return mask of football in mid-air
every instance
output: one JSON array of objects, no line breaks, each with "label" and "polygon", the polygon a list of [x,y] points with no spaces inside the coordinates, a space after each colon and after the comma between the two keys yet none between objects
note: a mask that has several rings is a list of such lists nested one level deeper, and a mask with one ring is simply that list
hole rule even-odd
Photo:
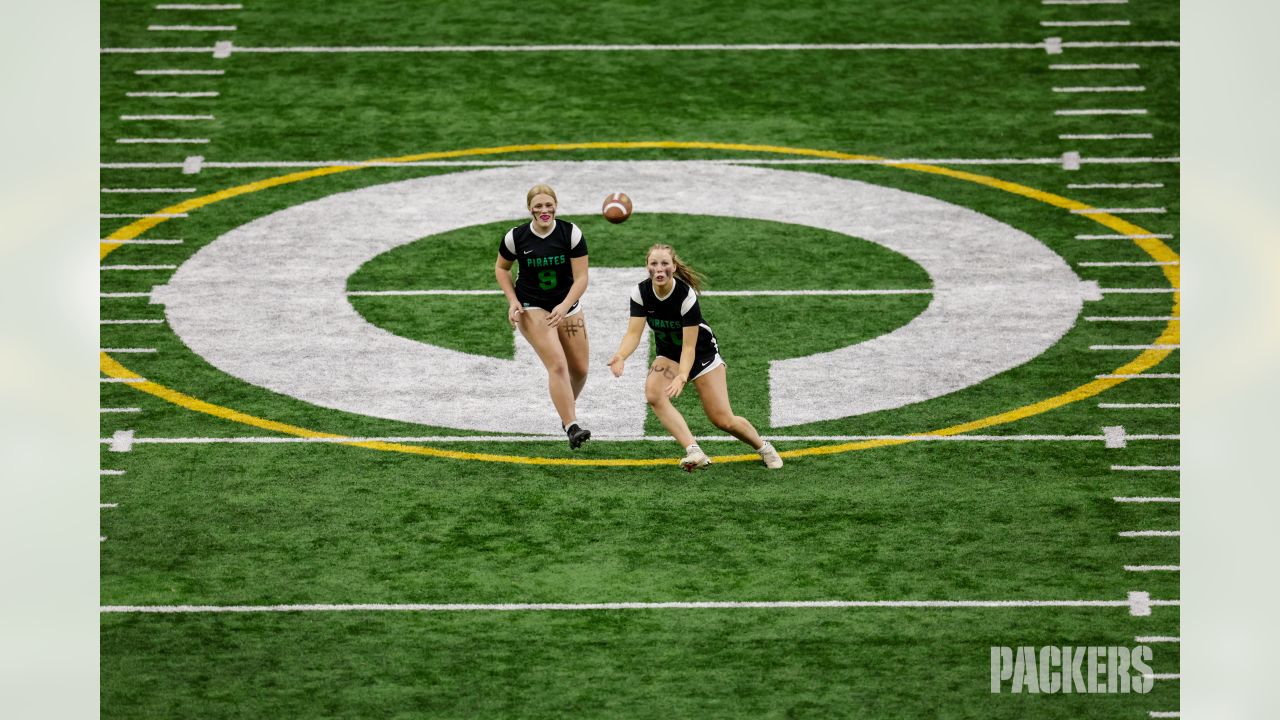
[{"label": "football in mid-air", "polygon": [[626,221],[630,216],[632,212],[632,203],[629,197],[624,193],[612,193],[606,197],[602,205],[602,213],[605,218],[612,223],[617,224]]}]

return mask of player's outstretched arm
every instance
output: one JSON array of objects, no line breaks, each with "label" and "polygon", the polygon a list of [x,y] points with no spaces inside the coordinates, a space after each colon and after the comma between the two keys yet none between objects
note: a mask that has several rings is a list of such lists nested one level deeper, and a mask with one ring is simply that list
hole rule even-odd
[{"label": "player's outstretched arm", "polygon": [[610,360],[608,364],[615,377],[620,377],[623,373],[626,359],[630,357],[638,347],[641,340],[643,331],[646,323],[644,317],[630,317],[627,330],[622,339],[618,350]]}]

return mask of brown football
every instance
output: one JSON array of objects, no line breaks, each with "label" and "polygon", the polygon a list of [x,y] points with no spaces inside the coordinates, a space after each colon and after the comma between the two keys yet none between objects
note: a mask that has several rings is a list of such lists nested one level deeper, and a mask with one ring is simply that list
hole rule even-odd
[{"label": "brown football", "polygon": [[612,193],[606,197],[602,205],[602,213],[605,218],[612,223],[617,224],[626,221],[630,216],[632,212],[632,203],[629,197],[623,193]]}]

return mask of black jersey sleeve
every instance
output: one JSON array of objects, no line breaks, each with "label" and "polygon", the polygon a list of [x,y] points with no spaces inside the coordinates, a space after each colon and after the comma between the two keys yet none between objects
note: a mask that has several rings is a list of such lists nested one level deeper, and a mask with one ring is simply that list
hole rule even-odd
[{"label": "black jersey sleeve", "polygon": [[699,325],[703,323],[703,318],[701,314],[697,295],[692,287],[688,287],[688,292],[681,304],[681,321],[682,327],[686,327]]},{"label": "black jersey sleeve", "polygon": [[517,258],[515,251],[514,228],[505,234],[499,245],[498,251],[500,256],[508,261],[515,262]]},{"label": "black jersey sleeve", "polygon": [[643,306],[643,296],[639,285],[633,287],[630,296],[630,317],[646,317],[646,312]]},{"label": "black jersey sleeve", "polygon": [[587,246],[586,242],[579,227],[575,225],[571,225],[570,236],[570,249],[567,256],[571,258],[583,257],[588,255]]}]

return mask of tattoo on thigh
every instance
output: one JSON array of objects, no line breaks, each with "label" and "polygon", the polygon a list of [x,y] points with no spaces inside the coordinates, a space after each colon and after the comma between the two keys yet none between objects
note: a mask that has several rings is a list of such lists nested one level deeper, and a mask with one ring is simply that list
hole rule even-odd
[{"label": "tattoo on thigh", "polygon": [[676,375],[675,370],[670,366],[665,365],[661,366],[655,364],[650,370],[650,374],[658,373],[669,379],[673,379]]},{"label": "tattoo on thigh", "polygon": [[567,333],[571,336],[575,337],[580,332],[586,337],[585,321],[581,319],[568,318],[562,323]]}]

